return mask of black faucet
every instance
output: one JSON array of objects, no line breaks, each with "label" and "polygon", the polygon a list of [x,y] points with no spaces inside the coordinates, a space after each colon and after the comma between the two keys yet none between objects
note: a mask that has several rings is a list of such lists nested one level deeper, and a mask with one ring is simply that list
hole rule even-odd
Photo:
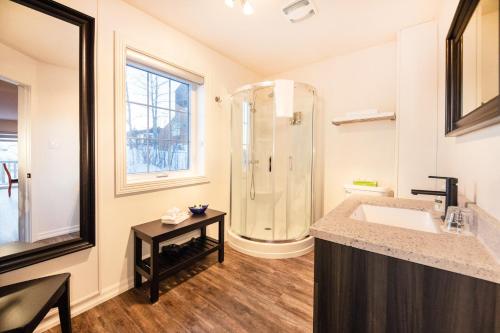
[{"label": "black faucet", "polygon": [[443,196],[446,198],[445,205],[445,214],[443,217],[442,215],[443,221],[446,214],[449,206],[458,206],[458,178],[449,177],[429,176],[429,178],[436,179],[442,179],[446,180],[446,191],[442,191],[420,190],[412,189],[411,192],[414,195],[420,195],[418,194],[428,195]]}]

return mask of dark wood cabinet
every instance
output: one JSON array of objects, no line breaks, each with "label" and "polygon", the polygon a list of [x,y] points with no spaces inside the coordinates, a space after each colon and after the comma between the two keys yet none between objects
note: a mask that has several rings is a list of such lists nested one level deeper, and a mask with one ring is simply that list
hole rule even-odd
[{"label": "dark wood cabinet", "polygon": [[425,333],[436,332],[470,333],[489,332],[500,332],[500,285],[483,280],[390,257],[318,239],[315,239],[314,302],[314,332],[343,332],[399,332]]}]

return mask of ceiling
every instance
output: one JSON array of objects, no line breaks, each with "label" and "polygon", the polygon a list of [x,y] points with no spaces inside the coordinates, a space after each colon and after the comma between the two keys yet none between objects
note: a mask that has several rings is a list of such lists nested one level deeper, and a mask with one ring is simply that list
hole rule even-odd
[{"label": "ceiling", "polygon": [[0,0],[0,42],[36,60],[54,65],[73,69],[79,67],[79,29],[77,26],[44,14],[13,2],[9,1]]},{"label": "ceiling", "polygon": [[243,15],[239,4],[232,9],[227,7],[222,0],[124,0],[130,4],[194,38],[262,75],[269,75],[282,72],[289,69],[321,60],[328,57],[347,53],[388,41],[395,40],[397,31],[403,28],[427,21],[435,18],[439,0],[313,0],[318,11],[317,15],[308,20],[294,24],[288,22],[281,12],[283,5],[288,4],[291,0],[250,0],[256,12],[250,16]]}]

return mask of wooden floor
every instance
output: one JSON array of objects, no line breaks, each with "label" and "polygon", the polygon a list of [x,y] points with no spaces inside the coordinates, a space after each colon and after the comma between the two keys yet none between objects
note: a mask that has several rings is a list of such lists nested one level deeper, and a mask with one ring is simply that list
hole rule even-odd
[{"label": "wooden floor", "polygon": [[80,238],[80,231],[64,235],[56,236],[37,241],[31,243],[27,242],[15,241],[5,244],[0,244],[0,257],[31,250],[43,247],[48,245],[70,240]]},{"label": "wooden floor", "polygon": [[0,246],[6,244],[17,241],[19,239],[18,232],[18,191],[16,186],[12,188],[11,196],[9,198],[7,189],[5,188],[0,189],[0,219],[1,223],[0,234]]},{"label": "wooden floor", "polygon": [[[216,254],[212,254],[198,265],[163,282],[160,286],[160,300],[153,305],[148,303],[146,284],[139,290],[132,289],[72,319],[74,332],[252,332],[312,332],[313,272],[313,253],[297,258],[276,260],[260,259],[242,254],[226,246],[226,255],[224,264],[216,263]],[[48,332],[60,332],[59,326]]]}]

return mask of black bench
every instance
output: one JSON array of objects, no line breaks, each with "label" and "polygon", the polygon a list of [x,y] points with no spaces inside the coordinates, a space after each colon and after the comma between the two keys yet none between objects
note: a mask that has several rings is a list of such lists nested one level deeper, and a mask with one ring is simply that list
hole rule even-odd
[{"label": "black bench", "polygon": [[22,282],[6,286],[0,287],[0,332],[33,332],[46,315],[51,308],[58,307],[62,333],[70,333],[72,330],[71,326],[69,280],[70,282],[70,273],[60,274]]},{"label": "black bench", "polygon": [[[208,209],[204,215],[194,215],[182,222],[176,225],[165,224],[158,220],[131,227],[134,233],[134,287],[139,288],[142,284],[142,275],[150,282],[150,300],[152,304],[157,301],[159,296],[159,280],[173,274],[187,267],[200,259],[213,252],[218,251],[218,260],[221,264],[224,260],[224,217],[226,213]],[[173,256],[166,253],[161,254],[159,244],[165,241],[198,229],[201,231],[200,237],[181,245],[182,252]],[[206,235],[206,226],[215,223],[219,223],[218,236],[218,240],[211,238]],[[150,245],[151,256],[147,258],[142,258],[142,241]]]}]

